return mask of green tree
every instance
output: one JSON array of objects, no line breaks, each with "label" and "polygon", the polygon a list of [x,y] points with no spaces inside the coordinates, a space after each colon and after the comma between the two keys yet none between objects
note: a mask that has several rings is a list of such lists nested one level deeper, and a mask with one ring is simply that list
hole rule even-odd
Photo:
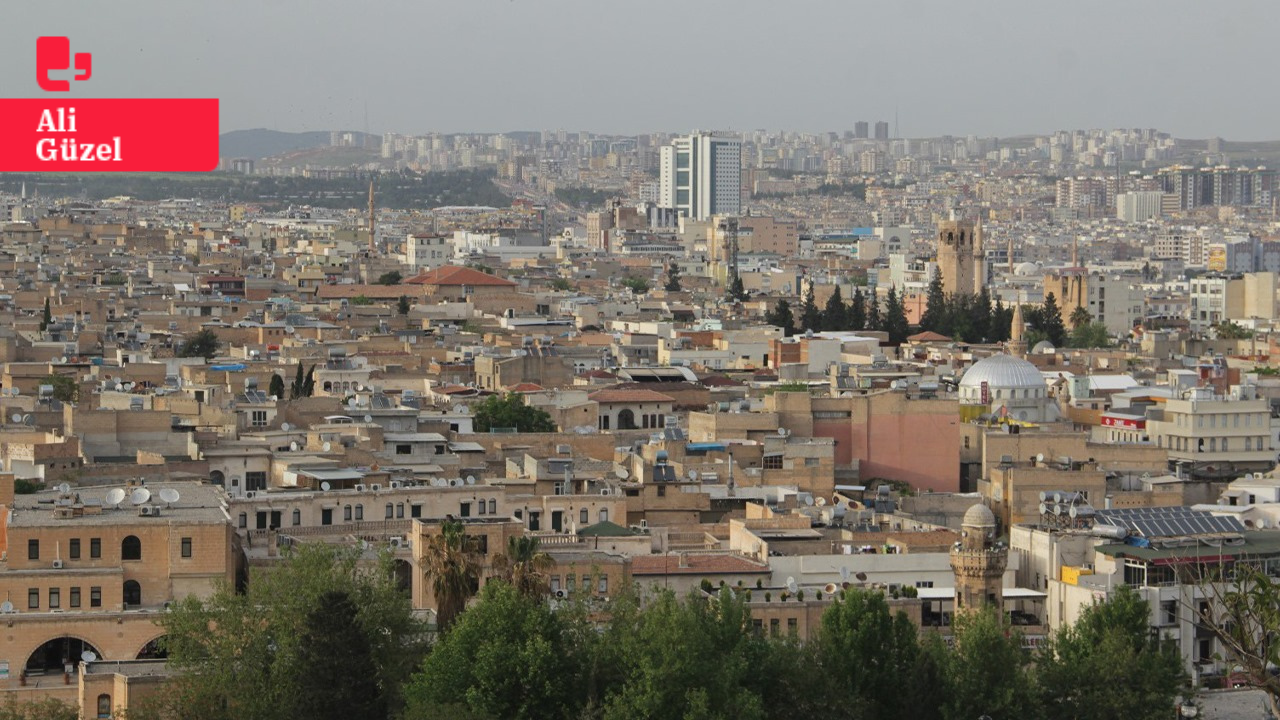
[{"label": "green tree", "polygon": [[817,306],[814,294],[814,286],[811,280],[803,297],[800,321],[803,330],[817,332],[823,329],[821,312]]},{"label": "green tree", "polygon": [[1005,307],[1001,298],[997,297],[995,306],[991,313],[988,335],[988,342],[1004,342],[1009,340],[1012,327],[1013,309]]},{"label": "green tree", "polygon": [[992,342],[994,316],[991,297],[988,288],[984,285],[973,300],[969,314],[972,330],[976,338],[985,342]]},{"label": "green tree", "polygon": [[558,291],[569,291],[573,289],[573,283],[569,280],[565,278],[554,278],[550,284],[551,289]]},{"label": "green tree", "polygon": [[454,622],[466,607],[467,602],[477,592],[482,558],[475,538],[467,535],[461,522],[445,520],[441,525],[438,533],[431,535],[426,542],[421,558],[423,573],[430,583],[436,602],[437,629],[441,633],[447,633]]},{"label": "green tree", "polygon": [[46,298],[44,302],[42,315],[39,330],[42,332],[46,331],[52,322],[52,317],[50,299]]},{"label": "green tree", "polygon": [[407,707],[403,720],[429,720],[459,717],[540,719],[577,717],[582,695],[578,687],[578,652],[567,630],[564,617],[548,608],[544,601],[522,594],[502,580],[487,582],[477,603],[461,615],[448,634],[442,637],[406,689]]},{"label": "green tree", "polygon": [[1103,324],[1096,322],[1089,322],[1077,326],[1070,331],[1067,344],[1069,347],[1086,349],[1111,347],[1112,343],[1107,327]]},{"label": "green tree", "polygon": [[369,306],[374,304],[374,300],[362,294],[351,298],[350,304],[354,306]]},{"label": "green tree", "polygon": [[765,322],[770,325],[782,328],[785,337],[789,337],[794,334],[794,319],[790,305],[787,300],[783,299],[778,301],[774,308],[765,315]]},{"label": "green tree", "polygon": [[409,297],[401,295],[398,301],[397,308],[398,315],[408,315],[412,307]]},{"label": "green tree", "polygon": [[1208,600],[1195,611],[1198,627],[1212,634],[1224,648],[1223,659],[1238,667],[1247,684],[1265,691],[1272,717],[1280,717],[1280,676],[1273,675],[1271,669],[1280,665],[1280,587],[1264,568],[1254,563],[1238,562],[1231,568],[1229,577],[1222,566],[1209,565],[1196,572],[1193,582],[1200,595]]},{"label": "green tree", "polygon": [[886,298],[883,330],[887,331],[889,344],[898,345],[904,343],[910,333],[910,329],[900,295],[895,288],[891,288]]},{"label": "green tree", "polygon": [[386,286],[399,285],[403,279],[402,274],[398,271],[390,271],[382,274],[377,280],[377,284]]},{"label": "green tree", "polygon": [[[361,550],[322,543],[297,544],[276,567],[251,569],[246,592],[238,595],[229,585],[221,585],[209,599],[187,596],[160,617],[170,664],[179,674],[170,685],[175,710],[169,717],[204,720],[270,720],[281,717],[315,717],[309,710],[327,703],[339,711],[350,697],[345,686],[360,682],[349,676],[356,673],[368,676],[376,685],[382,706],[393,709],[400,707],[400,690],[424,653],[425,628],[414,618],[409,598],[395,584],[391,555],[385,553],[371,566],[361,562]],[[334,592],[347,595],[346,619],[363,638],[359,647],[343,646],[323,670],[316,667],[317,659],[305,645],[319,641],[316,634],[326,607]],[[337,673],[345,666],[346,681],[317,684],[308,675]],[[321,695],[305,702],[303,693]],[[345,628],[342,636],[349,639],[353,628]]]},{"label": "green tree", "polygon": [[729,300],[736,301],[741,301],[745,300],[749,297],[745,289],[743,281],[741,277],[738,273],[734,272],[729,286],[727,295]]},{"label": "green tree", "polygon": [[822,324],[825,329],[832,330],[844,330],[848,328],[847,308],[843,300],[839,284],[836,284],[825,305],[822,316]]},{"label": "green tree", "polygon": [[648,281],[643,278],[636,276],[628,276],[621,281],[622,285],[630,289],[635,295],[642,295],[648,292],[650,287]]},{"label": "green tree", "polygon": [[303,397],[313,397],[315,389],[315,375],[316,365],[313,364],[306,374],[304,381],[303,380],[302,393]]},{"label": "green tree", "polygon": [[215,332],[206,328],[199,331],[183,343],[178,349],[177,353],[178,357],[187,358],[202,357],[209,361],[216,357],[219,345],[219,339]]},{"label": "green tree", "polygon": [[549,414],[542,410],[527,404],[522,396],[516,393],[490,395],[472,407],[474,429],[478,432],[489,432],[495,428],[515,428],[517,432],[556,432],[556,426]]},{"label": "green tree", "polygon": [[[1074,625],[1062,628],[1041,646],[1036,661],[1036,673],[1042,700],[1043,717],[1053,720],[1161,720],[1168,717],[1186,680],[1177,646],[1152,634],[1149,621],[1150,606],[1131,586],[1121,585],[1107,600],[1087,607]],[[1089,681],[1107,676],[1108,682]]]},{"label": "green tree", "polygon": [[1089,312],[1082,304],[1073,310],[1068,319],[1070,326],[1074,329],[1090,324],[1093,320],[1093,316]]},{"label": "green tree", "polygon": [[670,262],[667,267],[666,281],[664,285],[664,289],[669,292],[677,292],[682,291],[680,269],[678,263],[674,262]]},{"label": "green tree", "polygon": [[298,362],[295,377],[292,383],[290,397],[294,399],[305,397],[305,377],[303,365],[300,361]]},{"label": "green tree", "polygon": [[1253,337],[1253,332],[1232,321],[1225,321],[1213,325],[1213,329],[1217,337],[1223,339],[1249,339]]},{"label": "green tree", "polygon": [[954,625],[954,649],[950,657],[946,697],[942,715],[950,720],[969,720],[986,716],[996,720],[1018,720],[1022,718],[1040,717],[1036,701],[1033,676],[1028,666],[1029,657],[1022,651],[1020,634],[1009,631],[992,607],[957,613]]},{"label": "green tree", "polygon": [[1056,347],[1063,347],[1066,342],[1066,330],[1055,295],[1050,291],[1045,297],[1040,318],[1040,324],[1035,327],[1045,334],[1048,340]]},{"label": "green tree", "polygon": [[269,383],[268,394],[280,399],[285,399],[285,387],[283,378],[274,372]]},{"label": "green tree", "polygon": [[868,291],[866,300],[867,308],[865,325],[865,329],[870,330],[881,331],[885,329],[882,314],[881,302],[875,289],[873,288]]},{"label": "green tree", "polygon": [[297,716],[322,720],[384,720],[387,716],[386,697],[380,686],[380,679],[373,673],[360,670],[375,667],[370,641],[358,621],[358,609],[347,591],[335,589],[324,592],[305,617],[298,647],[298,666],[308,670],[298,677]]},{"label": "green tree", "polygon": [[950,329],[943,326],[948,314],[947,299],[944,289],[940,272],[935,271],[928,286],[925,311],[921,315],[919,326],[922,331],[931,331],[943,334],[950,335]]},{"label": "green tree", "polygon": [[79,389],[79,384],[74,378],[67,376],[56,374],[51,374],[41,379],[40,384],[53,386],[52,397],[60,402],[69,403],[78,401]]},{"label": "green tree", "polygon": [[514,535],[508,538],[506,552],[493,558],[494,575],[506,582],[523,595],[535,600],[545,598],[550,589],[548,573],[555,563],[549,555],[539,549],[540,541],[536,536]]},{"label": "green tree", "polygon": [[77,704],[51,698],[28,701],[20,703],[15,699],[15,694],[10,693],[7,698],[0,706],[0,720],[77,720],[81,717],[80,710]]},{"label": "green tree", "polygon": [[882,592],[851,588],[835,600],[822,616],[817,639],[817,657],[820,673],[831,683],[825,693],[830,697],[845,696],[858,699],[854,704],[862,709],[861,718],[906,718],[906,703],[911,693],[903,691],[902,681],[913,672],[919,651],[916,628],[904,613],[891,611]]},{"label": "green tree", "polygon": [[848,316],[849,328],[853,330],[863,330],[867,329],[867,312],[866,297],[863,292],[861,285],[855,288],[850,305]]}]

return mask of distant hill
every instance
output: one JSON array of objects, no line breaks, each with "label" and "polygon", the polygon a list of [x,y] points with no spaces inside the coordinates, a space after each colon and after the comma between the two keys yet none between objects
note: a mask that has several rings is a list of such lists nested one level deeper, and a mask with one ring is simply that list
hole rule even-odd
[{"label": "distant hill", "polygon": [[228,131],[220,136],[220,155],[225,158],[249,158],[257,160],[293,151],[329,145],[330,135],[328,131],[298,132],[283,132],[266,129]]}]

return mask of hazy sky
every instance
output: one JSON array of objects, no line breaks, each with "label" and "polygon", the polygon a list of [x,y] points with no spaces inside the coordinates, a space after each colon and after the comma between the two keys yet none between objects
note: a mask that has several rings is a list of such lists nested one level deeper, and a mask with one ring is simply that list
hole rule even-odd
[{"label": "hazy sky", "polygon": [[1084,128],[1156,127],[1182,137],[1280,139],[1276,46],[1280,1],[1088,0],[945,0],[651,0],[624,3],[611,0],[112,0],[14,0],[0,33],[4,96],[23,97],[41,94],[33,78],[35,37],[68,34],[74,51],[94,53],[94,78],[73,86],[72,97],[219,97],[224,130],[264,127],[282,130],[364,129],[367,102],[369,130],[408,133],[562,128],[625,133],[662,130],[771,128],[816,131],[851,129],[855,120],[892,120],[897,108],[902,135],[1009,135]]}]

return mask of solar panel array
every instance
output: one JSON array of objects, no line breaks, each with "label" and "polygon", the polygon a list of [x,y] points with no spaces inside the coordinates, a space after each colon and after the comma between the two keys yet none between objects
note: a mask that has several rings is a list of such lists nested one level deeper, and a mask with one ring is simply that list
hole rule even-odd
[{"label": "solar panel array", "polygon": [[395,407],[391,398],[383,395],[373,395],[371,398],[373,408],[378,409],[390,409]]},{"label": "solar panel array", "polygon": [[268,397],[265,392],[258,390],[246,390],[242,395],[244,402],[253,403],[264,403],[268,401]]},{"label": "solar panel array", "polygon": [[1241,534],[1246,530],[1235,516],[1216,516],[1206,511],[1196,510],[1186,507],[1151,507],[1096,510],[1095,525],[1110,525],[1125,528],[1131,535],[1149,538],[1226,534]]}]

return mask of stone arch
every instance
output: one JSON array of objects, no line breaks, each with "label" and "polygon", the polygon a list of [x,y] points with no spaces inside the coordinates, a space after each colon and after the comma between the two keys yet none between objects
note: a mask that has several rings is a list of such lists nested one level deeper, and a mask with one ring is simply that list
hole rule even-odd
[{"label": "stone arch", "polygon": [[167,658],[168,654],[167,651],[160,647],[159,642],[168,634],[162,632],[153,637],[143,644],[135,655],[136,659],[160,659]]},{"label": "stone arch", "polygon": [[210,482],[215,485],[222,487],[225,486],[226,480],[225,474],[220,470],[212,470],[210,473]]},{"label": "stone arch", "polygon": [[637,429],[634,412],[629,408],[624,408],[618,412],[617,419],[617,429],[624,430]]},{"label": "stone arch", "polygon": [[103,655],[100,649],[102,645],[75,634],[67,633],[59,633],[40,642],[26,652],[24,662],[21,671],[27,675],[52,674],[59,674],[64,671],[63,658],[73,664],[78,663],[82,652],[90,649],[102,660]]}]

